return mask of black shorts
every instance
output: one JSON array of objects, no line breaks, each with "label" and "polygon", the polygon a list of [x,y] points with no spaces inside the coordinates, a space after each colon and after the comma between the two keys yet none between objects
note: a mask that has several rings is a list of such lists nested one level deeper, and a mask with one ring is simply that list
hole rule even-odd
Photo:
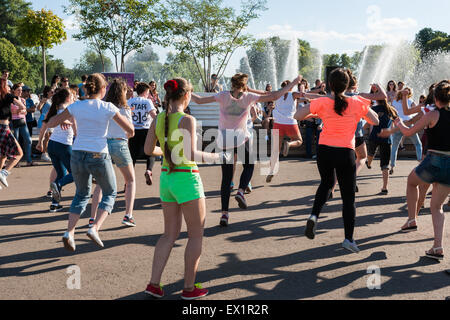
[{"label": "black shorts", "polygon": [[391,144],[384,142],[369,141],[368,144],[368,155],[372,157],[374,157],[378,148],[379,148],[380,154],[380,164],[381,170],[385,170],[389,168],[389,165],[391,153]]},{"label": "black shorts", "polygon": [[355,146],[356,148],[360,146],[365,143],[365,141],[364,137],[355,137]]}]

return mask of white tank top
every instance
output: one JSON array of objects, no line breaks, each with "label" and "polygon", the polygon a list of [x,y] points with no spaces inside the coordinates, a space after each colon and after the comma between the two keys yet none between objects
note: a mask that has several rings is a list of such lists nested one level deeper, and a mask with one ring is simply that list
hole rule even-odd
[{"label": "white tank top", "polygon": [[288,93],[286,100],[284,99],[284,95],[275,102],[275,108],[273,111],[274,122],[278,124],[291,125],[296,125],[298,121],[294,118],[297,108],[296,102],[294,99],[292,93]]},{"label": "white tank top", "polygon": [[[67,130],[62,130],[60,126],[56,126],[58,127],[55,127],[52,134],[50,138],[50,140],[66,145],[71,145],[73,144],[74,132],[72,127],[71,127]],[[61,113],[66,109],[61,109],[57,111],[57,115]]]}]

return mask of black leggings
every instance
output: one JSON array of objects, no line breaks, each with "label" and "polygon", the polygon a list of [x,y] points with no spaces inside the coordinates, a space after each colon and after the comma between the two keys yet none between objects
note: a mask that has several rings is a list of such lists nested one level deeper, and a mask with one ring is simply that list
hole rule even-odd
[{"label": "black leggings", "polygon": [[345,232],[345,238],[353,242],[353,235],[354,231],[356,210],[355,203],[356,172],[355,155],[355,151],[348,148],[343,148],[331,147],[323,145],[319,145],[317,156],[317,163],[321,178],[321,183],[317,191],[313,207],[312,214],[318,217],[324,205],[327,201],[331,193],[334,183],[334,170],[339,183],[341,195],[343,202],[343,216]]},{"label": "black leggings", "polygon": [[[148,129],[142,129],[138,130],[135,130],[135,135],[134,137],[129,139],[129,148],[130,152],[133,162],[133,166],[135,166],[138,158],[141,154],[143,151],[144,146],[148,131]],[[148,170],[152,171],[155,162],[155,158],[145,155],[146,160],[146,170]]]},{"label": "black leggings", "polygon": [[[241,175],[240,180],[239,189],[245,190],[248,186],[252,178],[254,170],[254,162],[250,163],[250,159],[249,144],[248,142],[243,145],[239,147],[234,149],[234,154],[238,153],[238,161],[242,161],[244,169]],[[231,193],[231,188],[230,188],[233,176],[234,164],[222,164],[222,176],[221,193],[221,197],[222,211],[229,212],[229,201]],[[240,159],[244,153],[245,155],[245,159]]]}]

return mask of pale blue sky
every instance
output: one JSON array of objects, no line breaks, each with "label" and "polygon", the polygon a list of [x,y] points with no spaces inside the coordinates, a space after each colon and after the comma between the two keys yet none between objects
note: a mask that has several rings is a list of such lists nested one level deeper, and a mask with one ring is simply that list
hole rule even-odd
[{"label": "pale blue sky", "polygon": [[[447,15],[450,10],[450,0],[374,0],[370,1],[362,0],[343,0],[339,1],[329,0],[316,1],[294,0],[268,0],[268,10],[263,13],[259,19],[252,21],[246,32],[259,38],[275,35],[285,38],[299,37],[306,40],[323,53],[351,53],[355,51],[360,51],[368,44],[380,44],[384,42],[392,42],[400,39],[413,40],[415,35],[421,28],[428,27],[450,33],[450,20]],[[63,59],[68,67],[72,67],[86,48],[84,43],[76,41],[70,37],[76,31],[66,28],[68,35],[68,41],[50,51],[55,57]],[[67,22],[71,20],[63,11],[63,6],[68,4],[69,0],[31,0],[33,8],[37,10],[43,8],[50,9]],[[228,69],[229,74],[234,72],[243,53],[243,50],[237,52]],[[160,60],[164,62],[168,49],[156,47],[156,51],[160,56]],[[227,0],[223,3],[239,8],[240,0]]]}]

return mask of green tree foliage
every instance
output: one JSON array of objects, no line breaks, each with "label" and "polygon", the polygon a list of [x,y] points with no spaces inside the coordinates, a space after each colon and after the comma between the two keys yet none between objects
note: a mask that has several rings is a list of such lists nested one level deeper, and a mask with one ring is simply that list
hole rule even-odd
[{"label": "green tree foliage", "polygon": [[75,15],[81,31],[73,37],[77,39],[87,41],[101,56],[106,47],[112,54],[115,61],[116,70],[119,72],[125,72],[125,61],[127,56],[133,51],[140,51],[149,43],[159,44],[158,36],[160,36],[164,28],[160,20],[160,13],[159,0],[99,0],[95,1],[87,0],[70,0],[70,6],[66,7],[66,12]]},{"label": "green tree foliage", "polygon": [[142,81],[148,82],[153,80],[160,84],[159,80],[161,77],[162,64],[159,61],[159,57],[154,51],[152,47],[148,46],[141,52],[136,52],[126,61],[125,66],[127,71],[135,73],[135,79]]},{"label": "green tree foliage", "polygon": [[54,45],[59,44],[66,40],[67,36],[64,30],[64,26],[62,22],[62,19],[52,13],[52,11],[47,11],[43,9],[39,11],[28,10],[27,14],[23,17],[19,19],[17,29],[20,39],[24,46],[29,47],[40,47],[42,51],[43,69],[43,83],[47,84],[46,69],[46,50],[53,47]]},{"label": "green tree foliage", "polygon": [[210,85],[210,74],[215,73],[222,76],[232,56],[236,49],[249,46],[252,42],[252,37],[243,34],[244,30],[252,20],[258,17],[260,12],[266,9],[266,0],[241,1],[241,10],[238,15],[232,7],[224,7],[224,0],[167,0],[168,4],[165,9],[165,24],[169,29],[168,35],[165,39],[166,44],[172,44],[182,55],[190,55],[195,64],[196,69],[205,87]]},{"label": "green tree foliage", "polygon": [[182,77],[190,81],[193,85],[195,91],[199,92],[204,91],[204,86],[200,75],[197,71],[194,60],[190,55],[180,53],[176,54],[170,53],[167,56],[166,61],[162,67],[160,79],[162,84],[163,81],[177,77]]},{"label": "green tree foliage", "polygon": [[18,23],[19,18],[25,15],[31,7],[31,3],[23,0],[0,0],[0,38],[5,38],[15,45],[21,45],[20,40],[18,36],[16,27]]},{"label": "green tree foliage", "polygon": [[16,50],[15,46],[8,40],[4,38],[0,38],[0,70],[6,69],[11,71],[10,78],[11,82],[20,82],[27,78],[30,66],[29,62],[25,60],[24,56]]},{"label": "green tree foliage", "polygon": [[441,31],[437,31],[430,28],[424,28],[417,33],[415,39],[415,43],[418,48],[421,52],[421,56],[422,58],[426,55],[432,52],[439,51],[450,51],[450,35],[446,33]]},{"label": "green tree foliage", "polygon": [[100,72],[105,72],[110,71],[113,67],[112,61],[107,57],[100,57],[98,53],[93,50],[86,50],[74,67],[74,70],[77,75],[90,74]]}]

